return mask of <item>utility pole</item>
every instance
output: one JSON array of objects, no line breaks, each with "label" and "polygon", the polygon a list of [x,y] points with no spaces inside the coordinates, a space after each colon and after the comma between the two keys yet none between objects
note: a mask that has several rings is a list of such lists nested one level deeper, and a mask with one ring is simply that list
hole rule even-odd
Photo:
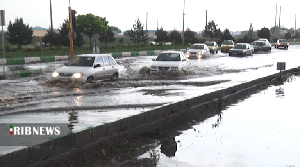
[{"label": "utility pole", "polygon": [[50,13],[51,27],[51,32],[53,32],[53,26],[52,13],[52,7],[51,0],[50,1]]},{"label": "utility pole", "polygon": [[185,4],[185,0],[184,1],[183,14],[183,25],[182,38],[182,43],[184,46],[184,18],[185,12],[184,14]]},{"label": "utility pole", "polygon": [[70,0],[69,1],[69,5],[68,9],[69,15],[69,30],[70,44],[70,59],[74,58],[73,57],[73,32],[72,17],[72,12],[70,4]]},{"label": "utility pole", "polygon": [[146,32],[147,30],[147,24],[148,12],[146,12]]},{"label": "utility pole", "polygon": [[279,31],[281,26],[280,25],[281,10],[281,5],[280,7],[279,20]]}]

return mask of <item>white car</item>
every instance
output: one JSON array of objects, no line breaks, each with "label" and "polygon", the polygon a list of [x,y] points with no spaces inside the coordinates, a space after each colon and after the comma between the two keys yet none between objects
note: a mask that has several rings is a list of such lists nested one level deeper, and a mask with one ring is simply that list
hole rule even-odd
[{"label": "white car", "polygon": [[156,59],[153,59],[154,62],[152,64],[150,68],[150,74],[153,74],[161,72],[180,72],[187,69],[187,60],[184,53],[181,51],[164,51],[160,53]]},{"label": "white car", "polygon": [[256,41],[264,41],[265,42],[267,46],[271,48],[272,47],[269,41],[267,41],[269,40],[265,38],[261,38]]},{"label": "white car", "polygon": [[76,56],[62,67],[59,68],[55,70],[52,74],[52,80],[69,81],[92,82],[90,81],[97,80],[101,80],[110,79],[114,80],[119,77],[118,76],[118,65],[114,58],[109,54],[81,54],[83,55],[78,55]]},{"label": "white car", "polygon": [[198,43],[194,43],[196,44],[191,45],[189,49],[187,50],[186,57],[190,59],[193,58],[199,59],[204,58],[210,56],[210,50],[206,44]]}]

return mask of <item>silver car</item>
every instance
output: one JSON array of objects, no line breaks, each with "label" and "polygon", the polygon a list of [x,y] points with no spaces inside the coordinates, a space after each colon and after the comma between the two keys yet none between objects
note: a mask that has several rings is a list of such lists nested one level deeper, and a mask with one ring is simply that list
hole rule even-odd
[{"label": "silver car", "polygon": [[191,45],[189,49],[187,50],[186,57],[190,59],[193,58],[200,59],[210,56],[210,51],[207,45],[202,43],[196,43],[192,45]]},{"label": "silver car", "polygon": [[234,47],[229,50],[229,56],[243,56],[252,55],[254,53],[254,49],[250,44],[246,43],[237,43]]},{"label": "silver car", "polygon": [[71,81],[90,82],[94,80],[102,80],[109,79],[114,80],[119,77],[118,76],[118,65],[114,58],[109,54],[81,54],[83,55],[78,55],[76,56],[62,67],[59,68],[55,70],[52,74],[52,80]]}]

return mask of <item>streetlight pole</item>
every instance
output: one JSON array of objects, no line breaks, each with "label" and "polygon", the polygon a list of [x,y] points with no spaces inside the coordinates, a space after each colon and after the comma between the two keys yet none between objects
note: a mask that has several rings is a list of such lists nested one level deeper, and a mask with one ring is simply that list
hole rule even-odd
[{"label": "streetlight pole", "polygon": [[52,5],[51,0],[50,1],[50,13],[51,27],[51,32],[53,32],[53,26],[52,13]]},{"label": "streetlight pole", "polygon": [[72,18],[72,10],[70,4],[70,0],[69,1],[69,6],[68,10],[69,16],[69,30],[70,44],[70,59],[74,58],[73,57],[73,33]]},{"label": "streetlight pole", "polygon": [[184,46],[184,18],[185,12],[184,14],[185,4],[185,0],[184,1],[183,14],[183,25],[182,38],[182,43]]}]

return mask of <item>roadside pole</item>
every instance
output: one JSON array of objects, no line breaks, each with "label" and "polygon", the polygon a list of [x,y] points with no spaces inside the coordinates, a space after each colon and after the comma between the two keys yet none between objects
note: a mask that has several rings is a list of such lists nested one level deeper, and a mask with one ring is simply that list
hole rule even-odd
[{"label": "roadside pole", "polygon": [[[2,41],[3,55],[4,60],[5,58],[5,50],[4,39],[4,35],[3,26],[5,26],[5,10],[0,10],[0,23],[2,27]],[[3,72],[5,78],[5,62],[3,66]]]},{"label": "roadside pole", "polygon": [[69,30],[70,44],[70,59],[74,58],[73,57],[73,33],[72,18],[72,11],[70,5],[68,9],[69,15]]}]

